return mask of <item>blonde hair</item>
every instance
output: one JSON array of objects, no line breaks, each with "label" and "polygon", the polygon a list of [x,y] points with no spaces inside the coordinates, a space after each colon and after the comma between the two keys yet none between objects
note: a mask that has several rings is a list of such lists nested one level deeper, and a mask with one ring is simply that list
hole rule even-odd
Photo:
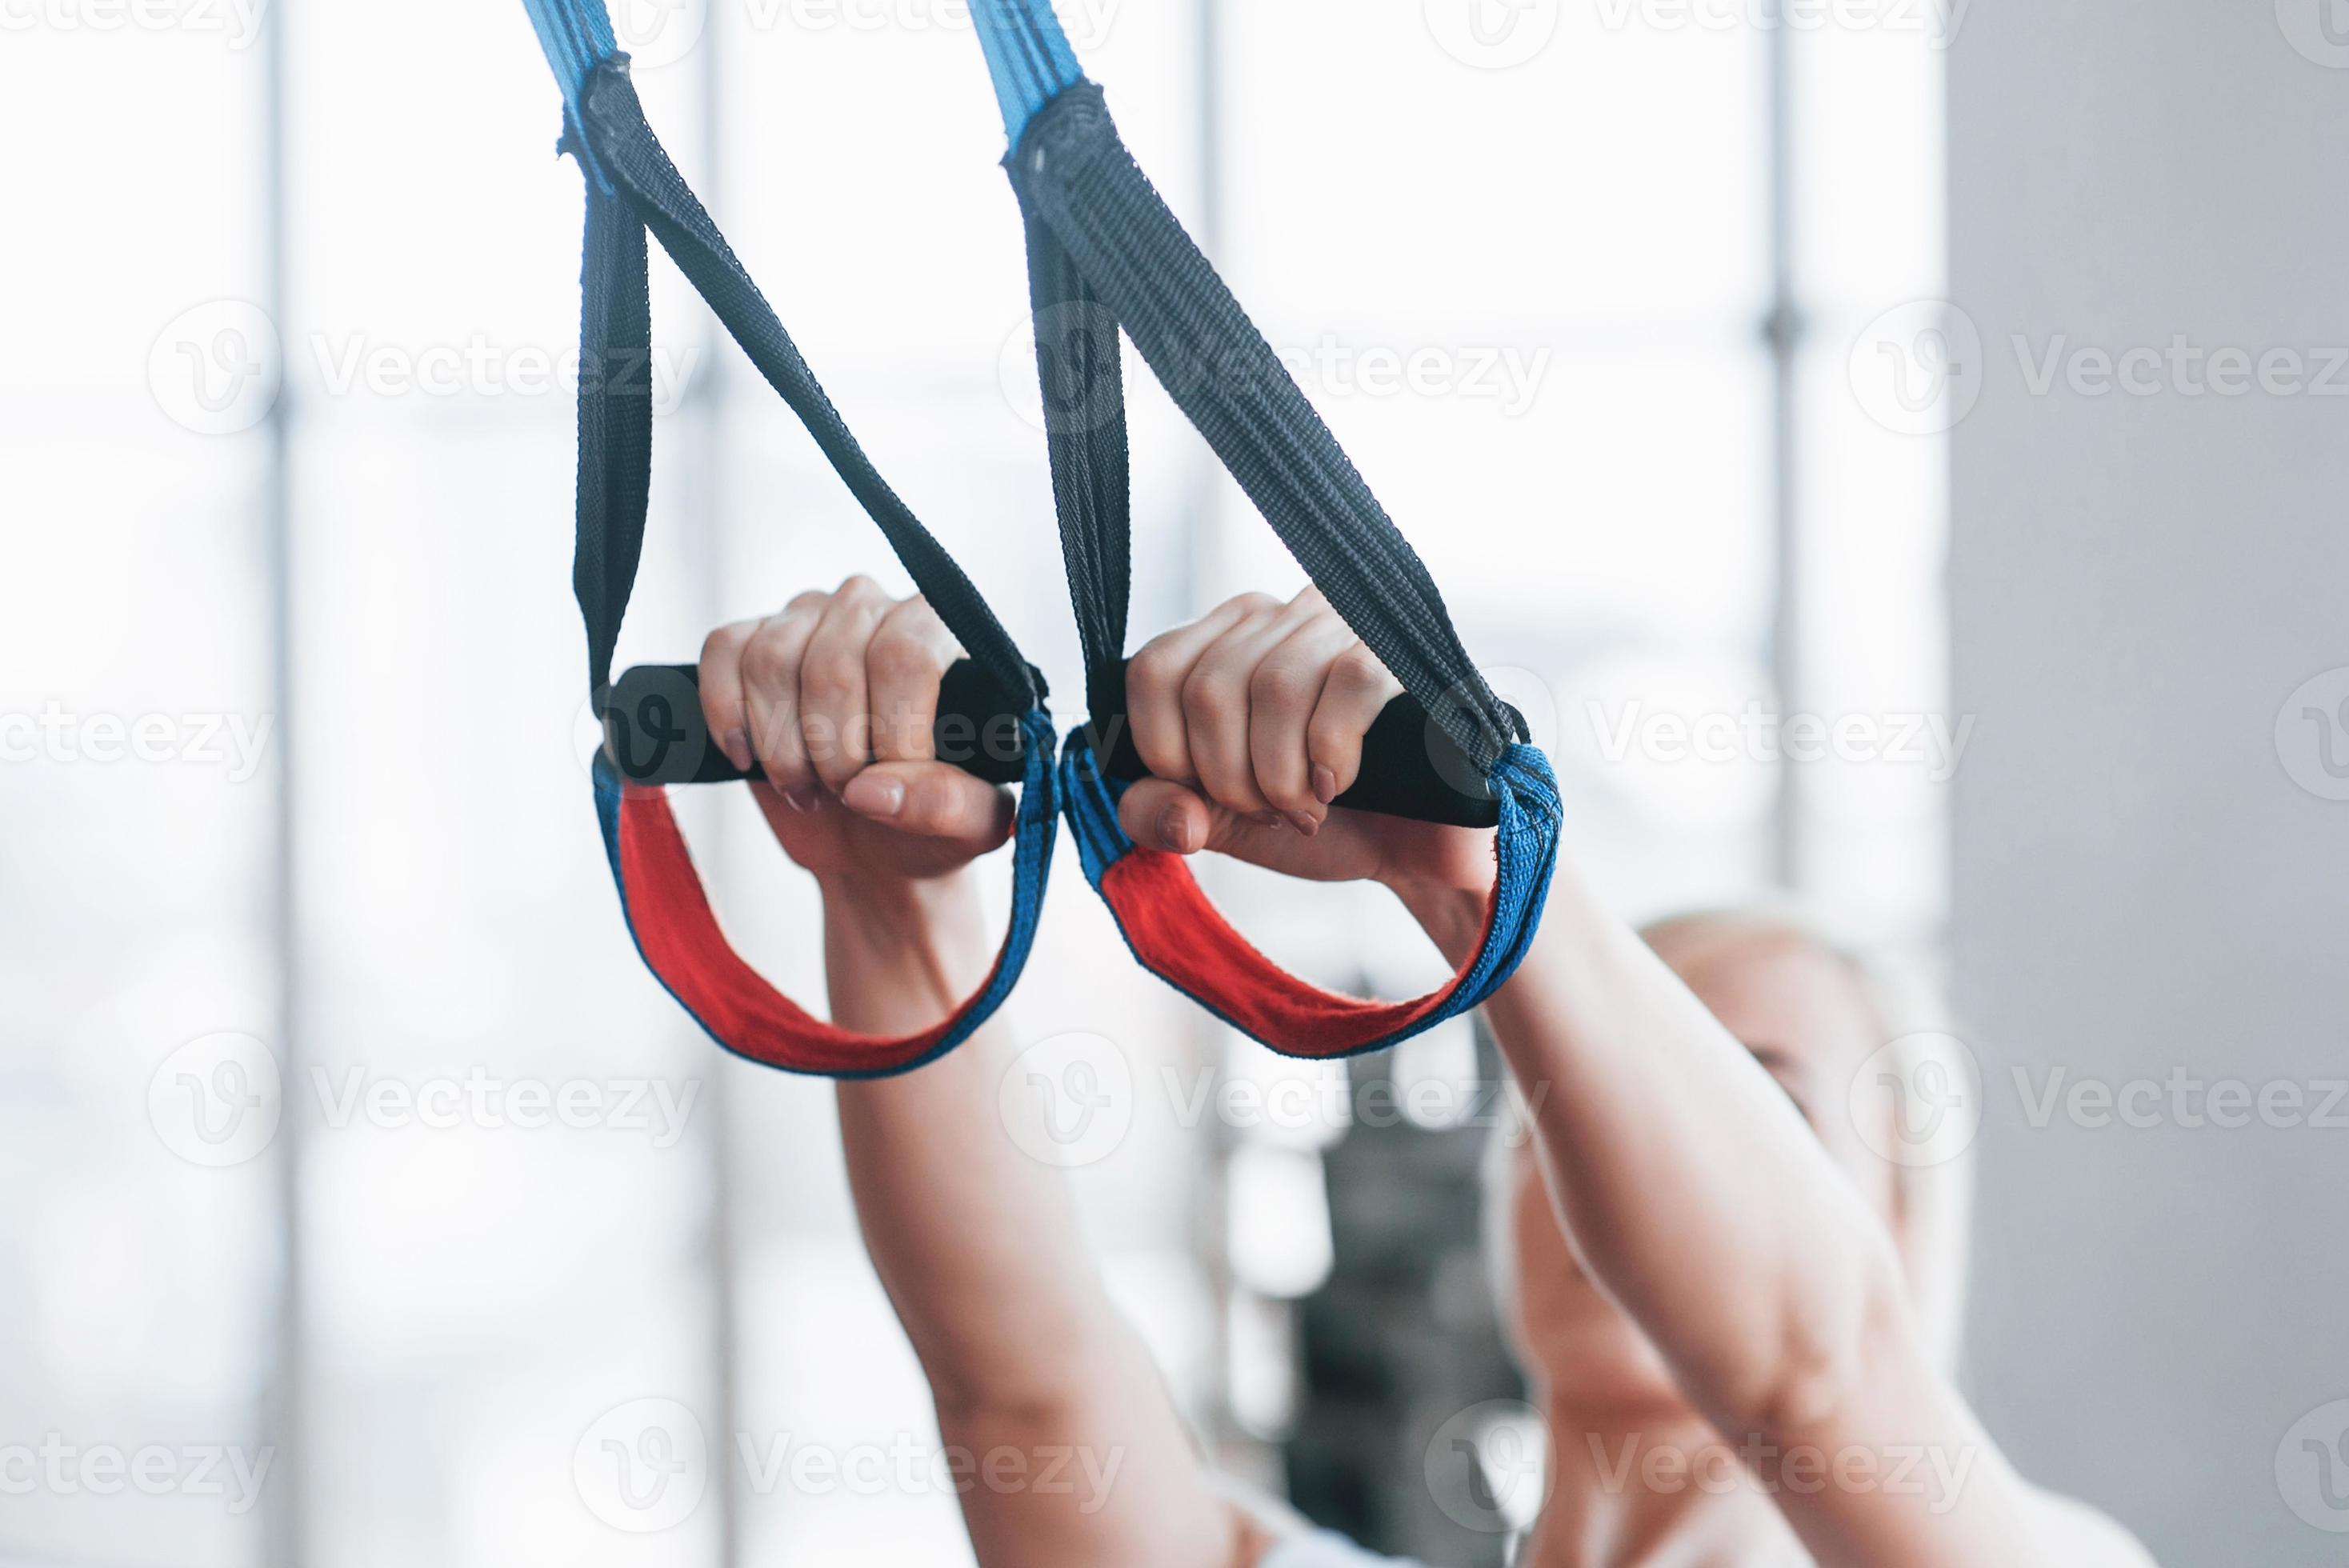
[{"label": "blonde hair", "polygon": [[[1646,925],[1640,935],[1653,948],[1698,934],[1794,945],[1826,957],[1845,970],[1869,1016],[1874,1037],[1901,1057],[1914,1056],[1953,1031],[1953,1019],[1941,994],[1914,965],[1837,931],[1815,913],[1787,903],[1684,913]],[[1917,1318],[1939,1365],[1954,1375],[1961,1357],[1970,1264],[1973,1172],[1971,1150],[1961,1147],[1934,1150],[1931,1160],[1894,1163],[1895,1240]],[[1526,1132],[1514,1110],[1489,1141],[1485,1163],[1483,1234],[1497,1305],[1507,1320],[1516,1288],[1513,1216],[1516,1171],[1515,1155]],[[1899,1062],[1904,1078],[1913,1082],[1911,1061]]]}]

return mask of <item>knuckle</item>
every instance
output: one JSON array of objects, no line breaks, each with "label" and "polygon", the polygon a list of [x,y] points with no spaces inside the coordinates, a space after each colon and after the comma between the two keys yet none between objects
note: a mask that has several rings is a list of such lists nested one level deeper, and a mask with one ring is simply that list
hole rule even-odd
[{"label": "knuckle", "polygon": [[1195,722],[1221,715],[1236,707],[1242,689],[1227,670],[1213,662],[1204,662],[1192,670],[1183,682],[1179,697],[1185,715]]},{"label": "knuckle", "polygon": [[782,628],[771,624],[761,626],[742,646],[740,666],[746,684],[764,688],[782,685],[789,675],[797,640]]},{"label": "knuckle", "polygon": [[1331,683],[1341,683],[1350,693],[1383,689],[1391,680],[1389,673],[1367,645],[1358,643],[1337,660],[1330,669]]},{"label": "knuckle", "polygon": [[926,680],[932,680],[943,674],[946,661],[934,641],[902,624],[885,624],[866,649],[866,670],[874,682],[896,685],[914,685]]},{"label": "knuckle", "polygon": [[702,645],[700,659],[704,665],[739,660],[740,652],[747,645],[755,629],[755,623],[738,623],[720,626],[709,633]]},{"label": "knuckle", "polygon": [[1361,747],[1360,734],[1350,727],[1328,717],[1318,717],[1308,726],[1307,747],[1309,756],[1328,764],[1349,758]]},{"label": "knuckle", "polygon": [[1319,687],[1310,670],[1293,659],[1268,659],[1257,666],[1249,678],[1250,696],[1256,703],[1268,706],[1293,707],[1309,700]]},{"label": "knuckle", "polygon": [[861,573],[854,573],[843,580],[833,597],[852,603],[867,602],[885,597],[879,584],[870,576]]},{"label": "knuckle", "polygon": [[828,700],[845,698],[854,695],[863,682],[864,662],[853,652],[833,647],[818,651],[812,651],[802,672],[802,688],[811,696]]},{"label": "knuckle", "polygon": [[1148,700],[1174,695],[1176,672],[1170,651],[1162,639],[1148,643],[1129,663],[1126,676],[1130,697],[1136,696]]}]

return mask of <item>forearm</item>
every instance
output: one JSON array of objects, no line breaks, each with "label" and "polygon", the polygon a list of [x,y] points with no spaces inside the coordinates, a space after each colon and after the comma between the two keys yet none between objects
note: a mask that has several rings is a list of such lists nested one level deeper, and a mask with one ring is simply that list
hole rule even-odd
[{"label": "forearm", "polygon": [[[852,1185],[867,1246],[932,1386],[945,1442],[968,1454],[983,1479],[989,1460],[1010,1467],[1012,1484],[973,1483],[962,1501],[980,1562],[1030,1568],[1087,1568],[1109,1561],[1147,1568],[1229,1568],[1242,1549],[1239,1516],[1214,1492],[1191,1438],[1139,1336],[1112,1303],[1085,1246],[1065,1176],[1021,1150],[1004,1120],[1028,1108],[999,1094],[1018,1042],[999,1016],[957,1051],[900,1079],[841,1083],[837,1093]],[[836,889],[827,899],[826,957],[835,1020],[858,1031],[904,1033],[933,1025],[983,983],[990,961],[968,885],[926,884],[902,896]]]},{"label": "forearm", "polygon": [[[1748,1427],[1793,1419],[1795,1406],[1908,1328],[1889,1240],[1771,1077],[1622,922],[1599,907],[1567,864],[1561,864],[1542,929],[1518,974],[1487,1004],[1486,1015],[1528,1107],[1549,1185],[1568,1238],[1591,1276],[1641,1325],[1708,1418]],[[1461,896],[1400,891],[1438,942],[1455,956],[1475,942],[1481,911]]]},{"label": "forearm", "polygon": [[[1036,1406],[1079,1380],[1117,1327],[1094,1266],[1078,1239],[1075,1209],[1063,1177],[1025,1155],[1012,1141],[999,1112],[999,1086],[1013,1048],[1001,1014],[957,1051],[916,1072],[892,1079],[841,1082],[836,1090],[851,1184],[869,1253],[943,1405]],[[825,956],[833,1019],[844,1027],[875,1035],[904,1035],[934,1026],[983,984],[992,960],[968,875],[930,882],[826,890]]]},{"label": "forearm", "polygon": [[[1770,1076],[1627,925],[1602,910],[1563,863],[1542,929],[1518,974],[1487,1004],[1487,1016],[1528,1108],[1554,1206],[1581,1264],[1660,1349],[1687,1397],[1727,1439],[1754,1448],[1754,1463],[1819,1563],[1945,1564],[2048,1561],[2022,1483],[1933,1363],[1911,1319],[1889,1237]],[[1785,1467],[1854,1454],[1886,1467],[1914,1459],[1934,1477],[1920,1498],[1839,1481],[1805,1489]],[[1482,910],[1457,894],[1398,889],[1437,942],[1457,958],[1477,941]]]}]

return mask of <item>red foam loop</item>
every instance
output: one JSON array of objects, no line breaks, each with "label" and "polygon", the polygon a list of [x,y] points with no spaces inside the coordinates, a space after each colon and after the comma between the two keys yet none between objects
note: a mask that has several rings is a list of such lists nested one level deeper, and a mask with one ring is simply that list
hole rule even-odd
[{"label": "red foam loop", "polygon": [[942,1022],[916,1035],[896,1037],[861,1035],[817,1018],[770,985],[730,947],[711,909],[690,853],[662,789],[626,785],[618,802],[617,861],[629,923],[643,958],[664,985],[719,1043],[739,1055],[783,1070],[834,1078],[875,1078],[906,1072],[942,1055],[968,1036],[1009,991],[1005,966],[1025,957],[1021,920],[1016,913],[1012,934],[979,991]]},{"label": "red foam loop", "polygon": [[1417,1000],[1384,1003],[1352,997],[1315,986],[1286,972],[1249,943],[1208,900],[1183,857],[1137,847],[1106,867],[1099,884],[1131,948],[1144,965],[1242,1030],[1281,1054],[1314,1059],[1342,1057],[1396,1043],[1456,1011],[1454,1002],[1479,963],[1499,910],[1498,893],[1489,903],[1477,946],[1447,985]]}]

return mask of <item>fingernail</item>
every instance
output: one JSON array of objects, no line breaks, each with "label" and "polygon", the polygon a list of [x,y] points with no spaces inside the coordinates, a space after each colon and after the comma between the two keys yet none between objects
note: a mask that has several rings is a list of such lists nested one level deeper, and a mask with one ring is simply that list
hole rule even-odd
[{"label": "fingernail", "polygon": [[1319,820],[1300,811],[1288,813],[1287,821],[1303,836],[1309,839],[1317,835],[1321,825]]},{"label": "fingernail", "polygon": [[1157,825],[1157,835],[1161,847],[1167,851],[1178,854],[1188,854],[1192,851],[1190,825],[1187,815],[1179,807],[1170,806],[1162,813]]},{"label": "fingernail", "polygon": [[843,802],[861,815],[880,819],[895,819],[902,810],[905,798],[905,786],[900,779],[865,772],[852,780],[842,794]]},{"label": "fingernail", "polygon": [[1316,765],[1312,771],[1311,784],[1315,796],[1322,804],[1327,805],[1333,803],[1339,792],[1337,778],[1333,770],[1325,766]]},{"label": "fingernail", "polygon": [[726,732],[721,741],[721,748],[737,771],[747,773],[751,766],[752,759],[745,731],[740,727]]},{"label": "fingernail", "polygon": [[811,814],[816,811],[822,804],[823,793],[816,786],[802,785],[790,788],[783,791],[783,799],[791,809],[802,814]]}]

